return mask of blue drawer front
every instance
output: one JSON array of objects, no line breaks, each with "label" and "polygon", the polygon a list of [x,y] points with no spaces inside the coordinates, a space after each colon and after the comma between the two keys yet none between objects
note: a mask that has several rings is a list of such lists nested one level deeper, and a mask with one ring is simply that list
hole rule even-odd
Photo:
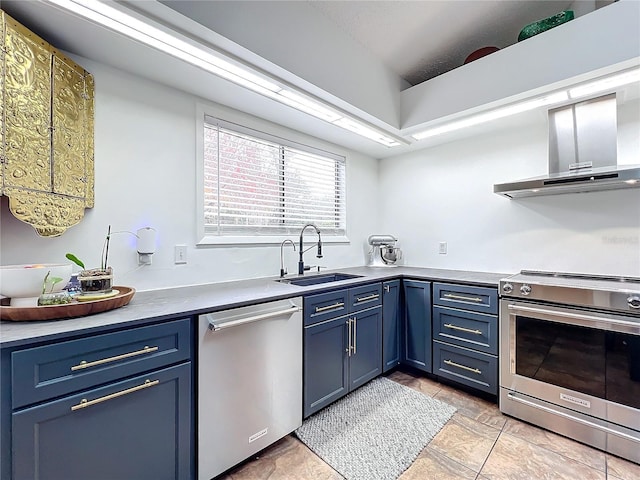
[{"label": "blue drawer front", "polygon": [[12,408],[17,408],[109,382],[131,375],[190,359],[191,355],[191,322],[188,318],[160,324],[142,327],[16,351],[12,353]]},{"label": "blue drawer front", "polygon": [[498,322],[496,316],[460,310],[443,307],[433,306],[433,340],[438,340],[496,355],[498,354]]},{"label": "blue drawer front", "polygon": [[348,310],[348,292],[346,288],[342,290],[306,296],[304,298],[303,308],[304,312],[304,326],[310,325],[347,314]]},{"label": "blue drawer front", "polygon": [[469,310],[490,314],[498,314],[498,298],[497,289],[491,288],[439,283],[433,283],[433,304],[436,305]]},{"label": "blue drawer front", "polygon": [[378,306],[382,304],[382,285],[378,283],[351,288],[348,291],[349,304],[350,312],[358,311],[369,308]]},{"label": "blue drawer front", "polygon": [[[191,363],[188,362],[114,383],[25,409],[12,414],[13,444],[13,480],[60,479],[69,480],[162,479],[181,480],[191,478],[191,406],[192,400]],[[84,408],[78,408],[84,399],[98,402]]]},{"label": "blue drawer front", "polygon": [[498,373],[496,356],[485,354],[464,348],[444,344],[434,340],[433,345],[433,373],[437,375],[491,394],[497,395],[498,387],[497,381]]}]

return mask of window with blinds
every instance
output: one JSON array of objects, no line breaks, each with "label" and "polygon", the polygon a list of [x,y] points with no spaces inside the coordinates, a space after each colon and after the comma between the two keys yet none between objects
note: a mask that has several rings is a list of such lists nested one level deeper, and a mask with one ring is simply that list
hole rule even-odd
[{"label": "window with blinds", "polygon": [[204,226],[205,234],[211,236],[270,236],[299,234],[301,227],[308,223],[315,223],[325,236],[342,236],[346,235],[345,204],[345,158],[214,118],[206,116],[204,124]]}]

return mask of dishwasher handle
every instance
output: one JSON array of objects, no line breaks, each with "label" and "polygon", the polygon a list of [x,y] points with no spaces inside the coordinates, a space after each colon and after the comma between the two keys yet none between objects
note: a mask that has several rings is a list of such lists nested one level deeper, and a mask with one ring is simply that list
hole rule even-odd
[{"label": "dishwasher handle", "polygon": [[226,322],[216,323],[212,319],[208,319],[209,324],[208,329],[214,332],[219,331],[223,329],[235,327],[247,324],[280,316],[289,315],[301,311],[301,307],[295,305],[290,308],[273,312],[265,313]]}]

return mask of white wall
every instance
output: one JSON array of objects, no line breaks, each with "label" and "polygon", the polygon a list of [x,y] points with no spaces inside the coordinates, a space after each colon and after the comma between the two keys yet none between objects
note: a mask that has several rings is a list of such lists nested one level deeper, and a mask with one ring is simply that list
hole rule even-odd
[{"label": "white wall", "polygon": [[[57,238],[39,238],[32,227],[15,219],[8,210],[7,199],[2,197],[0,264],[65,262],[65,252],[72,252],[91,266],[99,264],[102,245],[109,223],[114,231],[134,231],[148,224],[157,230],[158,249],[150,266],[138,267],[134,236],[126,234],[112,235],[109,257],[115,272],[115,284],[134,286],[138,290],[279,275],[279,246],[195,248],[196,238],[196,105],[201,99],[142,79],[89,60],[78,58],[78,63],[94,74],[96,86],[95,151],[95,208],[86,210],[84,220]],[[275,127],[273,133],[347,156],[348,232],[351,244],[325,244],[322,264],[330,268],[363,265],[363,244],[378,224],[376,210],[369,207],[377,200],[377,163],[373,159],[280,127]],[[188,245],[188,265],[173,265],[175,244]],[[296,272],[296,258],[290,248],[285,253],[290,272]],[[307,262],[315,264],[316,258],[311,256]]]},{"label": "white wall", "polygon": [[[545,116],[537,115],[523,123],[514,118],[499,129],[413,153],[380,161],[381,231],[398,235],[406,263],[415,266],[509,273],[531,269],[640,276],[640,189],[537,197],[511,201],[493,193],[493,184],[547,174],[547,129]],[[619,163],[629,164],[640,163],[640,103],[636,100],[620,107],[618,116],[619,128],[618,143]],[[448,255],[439,255],[437,245],[442,241],[448,242]]]}]

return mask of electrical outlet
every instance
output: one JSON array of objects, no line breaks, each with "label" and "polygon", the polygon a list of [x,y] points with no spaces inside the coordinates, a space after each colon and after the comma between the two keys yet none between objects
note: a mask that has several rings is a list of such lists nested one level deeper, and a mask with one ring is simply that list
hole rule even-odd
[{"label": "electrical outlet", "polygon": [[447,255],[447,242],[440,242],[439,245],[439,254]]},{"label": "electrical outlet", "polygon": [[186,264],[187,262],[187,246],[185,245],[175,245],[174,250],[174,263],[177,264]]}]

